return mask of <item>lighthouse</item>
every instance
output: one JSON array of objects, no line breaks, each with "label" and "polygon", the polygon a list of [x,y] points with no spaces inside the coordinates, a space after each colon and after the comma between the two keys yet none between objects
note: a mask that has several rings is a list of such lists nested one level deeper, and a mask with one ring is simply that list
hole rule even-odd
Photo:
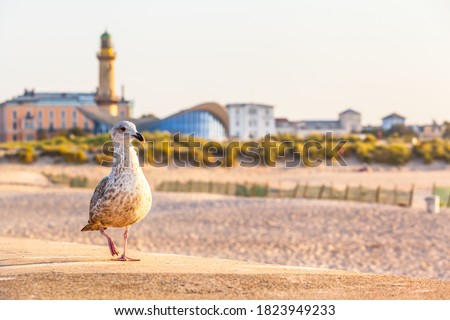
[{"label": "lighthouse", "polygon": [[104,112],[114,116],[118,116],[118,109],[117,104],[119,100],[115,93],[114,70],[114,65],[116,54],[112,45],[111,35],[106,31],[101,36],[101,48],[97,55],[99,62],[99,85],[96,93],[95,100],[100,109]]}]

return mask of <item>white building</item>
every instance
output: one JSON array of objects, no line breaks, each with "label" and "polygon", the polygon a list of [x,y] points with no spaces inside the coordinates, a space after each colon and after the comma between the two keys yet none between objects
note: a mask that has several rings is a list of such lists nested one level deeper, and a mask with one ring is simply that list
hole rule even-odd
[{"label": "white building", "polygon": [[290,121],[286,118],[276,118],[275,121],[275,126],[276,134],[279,135],[287,134],[291,134],[295,135],[296,133],[296,128],[295,123]]},{"label": "white building", "polygon": [[331,132],[335,135],[339,136],[353,133],[357,133],[362,130],[361,121],[361,114],[358,112],[351,109],[347,109],[339,114],[339,118],[336,120],[312,120],[290,121],[285,118],[276,119],[276,126],[277,134],[290,133],[302,137],[317,133],[318,134],[324,134],[327,132]]},{"label": "white building", "polygon": [[351,109],[347,109],[339,114],[339,123],[341,128],[345,131],[349,133],[356,133],[361,131],[362,130],[361,119],[361,115],[360,113],[356,111]]},{"label": "white building", "polygon": [[262,138],[269,133],[275,134],[275,122],[273,114],[273,106],[249,103],[247,104],[230,104],[226,105],[229,118],[229,134],[231,138],[235,138],[245,140]]},{"label": "white building", "polygon": [[394,126],[403,126],[405,123],[405,117],[402,116],[396,113],[394,113],[382,118],[382,129],[387,130],[385,131],[389,130]]},{"label": "white building", "polygon": [[446,129],[446,128],[445,124],[440,125],[435,121],[433,120],[432,124],[417,126],[413,126],[413,130],[414,130],[418,133],[420,141],[421,140],[430,140],[438,138],[442,138],[445,133]]}]

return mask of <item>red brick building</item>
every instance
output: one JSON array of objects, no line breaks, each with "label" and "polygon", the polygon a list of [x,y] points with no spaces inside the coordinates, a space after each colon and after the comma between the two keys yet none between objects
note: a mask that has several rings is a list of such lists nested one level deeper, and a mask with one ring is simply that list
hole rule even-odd
[{"label": "red brick building", "polygon": [[121,119],[125,119],[131,117],[132,102],[116,96],[114,88],[114,68],[115,54],[109,33],[105,32],[101,37],[101,49],[97,56],[100,64],[99,79],[99,86],[96,92],[86,93],[47,92],[36,92],[32,90],[25,90],[23,94],[0,104],[0,142],[13,141],[30,141],[45,136],[51,136],[54,131],[67,130],[73,128],[79,128],[88,132],[97,133],[108,131],[111,124]]}]

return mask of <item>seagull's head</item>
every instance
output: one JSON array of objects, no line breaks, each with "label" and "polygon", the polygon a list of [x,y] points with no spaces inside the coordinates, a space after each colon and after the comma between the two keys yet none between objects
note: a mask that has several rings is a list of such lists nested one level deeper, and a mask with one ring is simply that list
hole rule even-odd
[{"label": "seagull's head", "polygon": [[127,121],[121,121],[119,122],[118,122],[112,127],[111,132],[111,137],[114,142],[117,142],[122,143],[127,140],[131,141],[132,139],[136,139],[142,142],[146,142],[143,136],[138,132],[134,123]]}]

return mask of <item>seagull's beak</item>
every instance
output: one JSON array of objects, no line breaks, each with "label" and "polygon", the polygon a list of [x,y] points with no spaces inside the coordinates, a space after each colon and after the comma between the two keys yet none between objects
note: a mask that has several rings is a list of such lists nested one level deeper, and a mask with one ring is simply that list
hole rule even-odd
[{"label": "seagull's beak", "polygon": [[132,138],[133,137],[142,142],[145,142],[145,140],[143,136],[138,132],[134,133],[136,134],[132,134]]}]

